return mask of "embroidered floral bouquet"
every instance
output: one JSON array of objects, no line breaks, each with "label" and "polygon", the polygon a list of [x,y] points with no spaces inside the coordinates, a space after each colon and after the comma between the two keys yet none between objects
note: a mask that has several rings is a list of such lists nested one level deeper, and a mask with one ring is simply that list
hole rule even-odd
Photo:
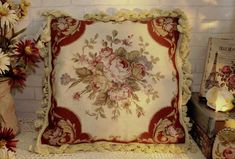
[{"label": "embroidered floral bouquet", "polygon": [[19,21],[23,19],[27,15],[27,11],[30,4],[27,0],[21,0],[20,4],[16,4],[10,0],[0,0],[0,27],[1,25],[0,32],[0,82],[2,81],[9,80],[9,84],[11,85],[11,88],[15,88],[21,91],[25,87],[25,83],[27,75],[35,71],[36,63],[40,61],[39,49],[36,46],[36,41],[33,39],[25,39],[22,34],[26,30],[23,29],[17,32],[15,28]]}]

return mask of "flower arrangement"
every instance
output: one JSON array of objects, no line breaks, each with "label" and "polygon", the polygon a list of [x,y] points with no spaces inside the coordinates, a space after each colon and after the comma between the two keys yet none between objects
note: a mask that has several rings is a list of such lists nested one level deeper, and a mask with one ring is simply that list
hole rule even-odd
[{"label": "flower arrangement", "polygon": [[[84,44],[81,51],[74,54],[73,61],[78,68],[73,69],[78,77],[71,77],[68,72],[61,75],[61,85],[68,86],[71,88],[78,85],[86,85],[85,89],[74,92],[73,97],[73,101],[79,102],[81,97],[85,94],[88,94],[88,98],[92,101],[95,106],[95,110],[91,112],[87,109],[86,114],[92,116],[97,120],[100,118],[107,118],[107,109],[112,110],[112,120],[117,120],[124,109],[127,114],[133,114],[135,113],[138,118],[145,115],[144,109],[143,105],[138,103],[141,97],[136,93],[141,90],[144,95],[145,95],[146,99],[145,103],[148,104],[153,100],[159,98],[157,89],[153,85],[165,77],[161,72],[153,72],[154,65],[160,60],[159,57],[150,55],[148,51],[149,43],[145,42],[142,36],[137,37],[140,49],[132,50],[133,40],[134,35],[132,34],[123,39],[119,36],[119,32],[117,30],[113,30],[109,35],[106,35],[106,39],[103,39],[98,53],[93,53],[93,48],[98,45],[99,38],[100,38],[98,33],[89,39],[85,39]],[[89,51],[89,55],[85,54]]]},{"label": "flower arrangement", "polygon": [[2,81],[9,80],[9,84],[11,85],[11,88],[15,88],[22,91],[25,86],[25,83],[27,75],[35,71],[35,67],[37,67],[36,63],[40,61],[40,57],[39,50],[36,44],[36,40],[32,39],[25,39],[22,33],[27,29],[23,29],[18,31],[17,32],[15,28],[18,23],[27,15],[30,4],[27,0],[21,0],[19,5],[15,3],[11,0],[0,0],[0,82]]}]

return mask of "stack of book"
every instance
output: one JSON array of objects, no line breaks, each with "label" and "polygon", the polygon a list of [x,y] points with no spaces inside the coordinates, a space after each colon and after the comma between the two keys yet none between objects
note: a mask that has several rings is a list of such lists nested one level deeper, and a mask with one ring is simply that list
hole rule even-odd
[{"label": "stack of book", "polygon": [[196,142],[204,155],[205,155],[207,159],[211,159],[212,157],[212,149],[215,136],[217,133],[219,131],[225,127],[225,122],[227,119],[234,118],[235,114],[235,112],[233,111],[228,113],[216,112],[207,106],[205,100],[200,99],[199,94],[200,93],[192,93],[192,97],[188,104],[188,115],[189,115],[191,119],[193,124],[192,129],[190,132],[192,137]]}]

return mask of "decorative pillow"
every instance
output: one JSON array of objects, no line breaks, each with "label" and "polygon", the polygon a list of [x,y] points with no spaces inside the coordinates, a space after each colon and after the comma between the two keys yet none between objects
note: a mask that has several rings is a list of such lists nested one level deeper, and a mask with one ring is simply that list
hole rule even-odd
[{"label": "decorative pillow", "polygon": [[89,14],[85,16],[85,20],[79,20],[56,12],[47,14],[49,18],[48,24],[42,37],[42,41],[47,42],[48,51],[45,55],[46,71],[46,77],[44,83],[44,106],[45,120],[37,140],[36,153],[52,153],[73,152],[79,150],[123,150],[153,152],[163,151],[168,152],[181,152],[187,150],[188,141],[188,122],[185,105],[191,94],[189,87],[191,83],[190,66],[187,59],[188,51],[188,26],[186,16],[179,10],[169,11],[153,10],[149,12],[119,12],[112,17],[105,14]]},{"label": "decorative pillow", "polygon": [[235,157],[235,129],[233,128],[225,128],[218,132],[218,134],[216,136],[213,146],[212,154],[212,158],[215,159],[220,159],[218,158],[225,159],[234,159]]}]

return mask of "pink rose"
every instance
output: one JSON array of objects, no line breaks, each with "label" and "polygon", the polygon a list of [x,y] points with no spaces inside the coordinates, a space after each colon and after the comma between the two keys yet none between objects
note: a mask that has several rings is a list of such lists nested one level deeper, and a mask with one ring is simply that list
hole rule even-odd
[{"label": "pink rose", "polygon": [[234,88],[235,90],[235,74],[233,74],[229,77],[228,82],[228,84],[230,88]]},{"label": "pink rose", "polygon": [[224,148],[223,155],[224,159],[235,159],[235,148],[229,147],[225,149]]},{"label": "pink rose", "polygon": [[104,48],[103,47],[99,53],[100,56],[103,57],[107,57],[111,55],[112,53],[113,55],[113,49],[108,47]]},{"label": "pink rose", "polygon": [[102,64],[106,67],[109,67],[110,66],[110,62],[115,58],[115,54],[113,53],[113,49],[108,47],[104,48],[102,48],[101,51],[100,51],[98,56],[97,57],[97,61],[100,63],[104,63]]},{"label": "pink rose", "polygon": [[144,78],[145,74],[146,74],[145,67],[145,66],[141,64],[137,64],[133,63],[132,66],[132,71],[131,69],[132,74],[135,78],[140,79]]},{"label": "pink rose", "polygon": [[229,67],[231,66],[223,66],[223,68],[221,70],[222,73],[225,74],[231,74],[232,72],[231,68]]},{"label": "pink rose", "polygon": [[116,101],[124,100],[129,98],[131,96],[132,92],[131,88],[127,85],[123,85],[120,89],[111,89],[108,93],[109,96],[111,100]]},{"label": "pink rose", "polygon": [[101,64],[101,60],[100,56],[98,56],[94,57],[91,61],[89,61],[90,66],[94,69],[94,67],[96,67],[100,62]]},{"label": "pink rose", "polygon": [[110,65],[109,67],[104,69],[105,76],[112,81],[118,83],[124,83],[126,79],[127,78],[129,77],[131,72],[130,73],[130,69],[129,62],[124,58],[117,57],[112,60],[111,59]]}]

